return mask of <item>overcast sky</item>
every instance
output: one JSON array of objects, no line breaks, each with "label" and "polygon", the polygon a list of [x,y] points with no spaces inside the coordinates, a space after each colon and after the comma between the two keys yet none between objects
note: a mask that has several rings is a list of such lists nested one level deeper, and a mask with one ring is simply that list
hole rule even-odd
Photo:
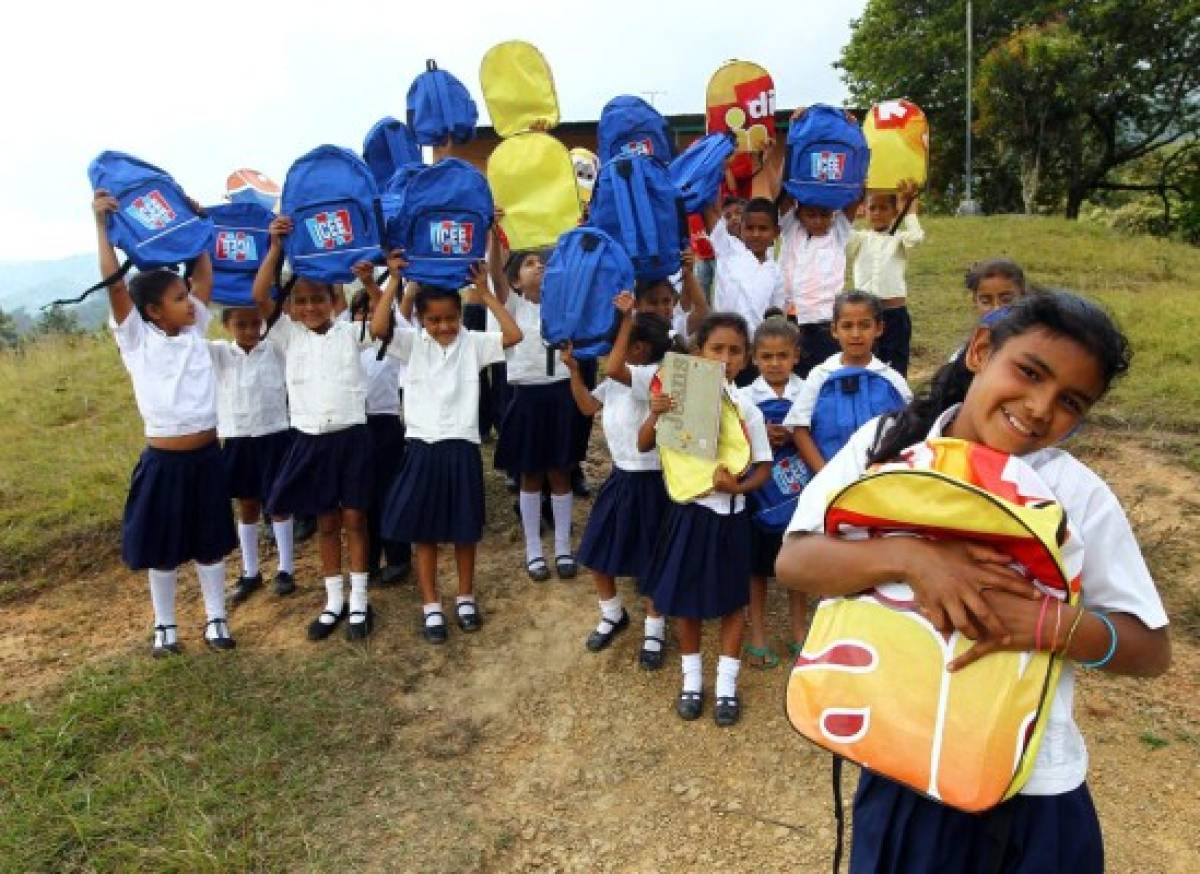
[{"label": "overcast sky", "polygon": [[220,200],[226,175],[236,167],[252,166],[282,183],[289,162],[315,145],[328,142],[358,149],[370,124],[387,114],[403,118],[408,85],[431,57],[466,83],[488,123],[478,81],[479,62],[490,45],[519,38],[537,44],[552,65],[564,120],[595,119],[605,101],[618,94],[656,91],[654,103],[665,113],[703,112],[706,80],[721,63],[733,56],[759,62],[774,74],[780,108],[817,102],[841,103],[846,93],[833,64],[866,0],[833,3],[661,2],[562,3],[527,0],[438,0],[425,4],[355,0],[227,3],[119,2],[81,4],[35,0],[14,11],[0,34],[0,111],[5,132],[0,139],[0,220],[10,232],[0,236],[0,260],[58,257],[92,249],[86,165],[102,149],[127,151],[165,168],[203,203]]}]

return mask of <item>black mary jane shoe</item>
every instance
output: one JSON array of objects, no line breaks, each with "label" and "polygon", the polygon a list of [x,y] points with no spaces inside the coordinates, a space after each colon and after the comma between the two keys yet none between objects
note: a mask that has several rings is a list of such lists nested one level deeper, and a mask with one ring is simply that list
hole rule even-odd
[{"label": "black mary jane shoe", "polygon": [[[480,630],[482,623],[482,617],[475,601],[457,603],[455,607],[456,620],[459,627],[463,632],[472,633]],[[472,609],[463,609],[468,607]]]},{"label": "black mary jane shoe", "polygon": [[279,571],[274,578],[273,587],[274,594],[278,596],[286,596],[295,592],[296,586],[292,572]]},{"label": "black mary jane shoe", "polygon": [[[641,668],[648,671],[657,671],[663,667],[665,656],[665,642],[662,638],[651,636],[644,636],[643,645],[639,652],[638,661]],[[659,645],[658,650],[650,649],[645,644],[650,641],[656,641]]]},{"label": "black mary jane shoe", "polygon": [[166,643],[166,631],[171,630],[178,630],[175,624],[169,625],[155,625],[151,651],[152,657],[157,658],[181,654],[183,650],[177,639],[171,643]]},{"label": "black mary jane shoe", "polygon": [[230,601],[234,604],[239,604],[245,601],[255,591],[263,586],[263,578],[261,572],[251,576],[242,576],[237,579],[230,594]]},{"label": "black mary jane shoe", "polygon": [[701,715],[703,708],[704,695],[703,691],[697,692],[681,691],[677,700],[676,711],[680,718],[686,721],[694,721]]},{"label": "black mary jane shoe", "polygon": [[[426,641],[432,644],[438,645],[443,644],[447,641],[448,635],[448,630],[444,615],[440,610],[425,615],[423,619],[422,629],[422,633]],[[435,617],[441,617],[442,621],[436,624],[430,624],[429,619]]]},{"label": "black mary jane shoe", "polygon": [[[348,606],[344,605],[342,609],[338,614],[328,610],[323,611],[308,627],[307,632],[308,640],[317,641],[323,640],[333,633],[338,624],[348,616]],[[321,617],[332,617],[332,622],[322,622]]]},{"label": "black mary jane shoe", "polygon": [[[347,640],[354,641],[364,640],[372,633],[374,626],[374,611],[372,606],[368,604],[365,611],[353,611],[348,614],[349,619],[346,625],[345,634]],[[356,621],[356,617],[361,617]]]},{"label": "black mary jane shoe", "polygon": [[527,561],[527,573],[531,580],[538,582],[544,582],[550,579],[550,570],[544,558],[540,556]]},{"label": "black mary jane shoe", "polygon": [[734,726],[740,720],[741,706],[739,695],[733,696],[725,696],[716,698],[713,715],[716,725],[723,727]]},{"label": "black mary jane shoe", "polygon": [[574,556],[570,554],[556,556],[555,561],[555,568],[558,578],[562,580],[576,578],[578,571],[578,565]]},{"label": "black mary jane shoe", "polygon": [[615,637],[629,625],[630,618],[628,613],[623,607],[621,617],[615,622],[604,617],[601,618],[601,623],[606,627],[602,630],[597,628],[590,633],[585,642],[586,649],[592,652],[599,652],[611,645]]},{"label": "black mary jane shoe", "polygon": [[[204,638],[205,644],[210,648],[217,650],[233,650],[236,646],[236,642],[229,632],[229,627],[225,618],[215,618],[207,621]],[[211,637],[206,633],[209,626],[214,627],[216,634]]]}]

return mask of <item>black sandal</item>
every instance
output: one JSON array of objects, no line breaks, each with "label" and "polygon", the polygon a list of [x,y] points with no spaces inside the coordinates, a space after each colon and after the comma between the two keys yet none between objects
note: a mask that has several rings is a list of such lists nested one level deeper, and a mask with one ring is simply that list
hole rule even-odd
[{"label": "black sandal", "polygon": [[[342,610],[338,613],[324,609],[315,620],[308,626],[307,633],[308,639],[312,641],[320,641],[328,637],[342,620],[348,615],[348,607],[344,604]],[[332,622],[322,622],[321,617],[332,617]]]},{"label": "black sandal", "polygon": [[[236,642],[229,632],[228,621],[223,617],[208,620],[205,627],[204,641],[208,647],[218,650],[233,650],[236,646]],[[208,626],[214,626],[216,630],[216,637],[209,637],[207,633]]]},{"label": "black sandal", "polygon": [[678,698],[676,708],[677,713],[684,721],[692,721],[697,719],[702,713],[704,697],[703,691],[695,692],[681,691]]},{"label": "black sandal", "polygon": [[611,645],[615,637],[629,625],[630,618],[628,612],[622,607],[622,616],[615,622],[605,617],[601,616],[601,622],[607,626],[606,630],[595,629],[590,633],[585,642],[586,649],[592,652],[599,652]]},{"label": "black sandal", "polygon": [[[166,643],[166,634],[167,630],[176,630],[177,626],[173,624],[168,625],[155,625],[151,653],[152,657],[157,658],[161,658],[170,655],[180,654],[183,650],[177,639],[171,643]],[[162,642],[160,644],[160,634]]]},{"label": "black sandal", "polygon": [[230,594],[230,600],[232,604],[240,604],[250,597],[251,594],[263,585],[263,578],[261,572],[251,576],[240,576],[235,583]]},{"label": "black sandal", "polygon": [[[457,623],[461,630],[468,633],[476,632],[481,628],[482,622],[482,618],[475,601],[456,603],[455,612]],[[468,607],[472,608],[469,610],[464,610]]]},{"label": "black sandal", "polygon": [[723,727],[728,727],[737,723],[740,718],[740,697],[735,694],[734,696],[723,696],[716,699],[714,710],[714,720],[717,725]]},{"label": "black sandal", "polygon": [[[437,645],[445,643],[448,637],[448,632],[444,614],[439,610],[424,614],[422,632],[427,642]],[[439,623],[431,625],[429,621],[432,617],[440,617],[442,621]]]},{"label": "black sandal", "polygon": [[[349,620],[346,626],[345,635],[347,640],[353,641],[364,640],[372,633],[374,625],[374,612],[372,606],[368,604],[365,611],[352,611],[348,614]],[[356,622],[355,617],[363,617]]]},{"label": "black sandal", "polygon": [[550,577],[550,570],[544,558],[540,556],[527,561],[527,572],[530,578],[536,582],[542,582],[547,581]]},{"label": "black sandal", "polygon": [[[661,669],[664,663],[665,655],[665,639],[653,636],[647,635],[643,639],[643,644],[638,657],[639,666],[648,671],[655,671]],[[646,647],[647,641],[656,641],[660,647],[655,651]]]}]

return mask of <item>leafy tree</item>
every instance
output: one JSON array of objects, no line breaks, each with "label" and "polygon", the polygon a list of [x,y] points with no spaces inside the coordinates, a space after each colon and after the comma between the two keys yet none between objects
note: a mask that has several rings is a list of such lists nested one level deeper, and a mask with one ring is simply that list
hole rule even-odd
[{"label": "leafy tree", "polygon": [[56,305],[42,312],[37,321],[36,326],[37,332],[42,335],[57,334],[75,335],[84,332],[76,314],[67,310],[60,305]]},{"label": "leafy tree", "polygon": [[16,323],[12,316],[0,309],[0,348],[9,348],[16,347],[20,342],[20,337]]}]

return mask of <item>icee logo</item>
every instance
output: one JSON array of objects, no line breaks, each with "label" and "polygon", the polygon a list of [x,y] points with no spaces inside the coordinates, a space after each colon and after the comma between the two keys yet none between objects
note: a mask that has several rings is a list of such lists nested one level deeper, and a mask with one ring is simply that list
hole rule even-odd
[{"label": "icee logo", "polygon": [[160,230],[175,220],[176,214],[159,190],[154,190],[146,194],[136,198],[125,208],[126,212],[148,230]]},{"label": "icee logo", "polygon": [[451,220],[434,221],[430,226],[430,244],[432,252],[445,255],[468,255],[472,251],[474,236],[474,224],[469,222],[458,222]]},{"label": "icee logo", "polygon": [[219,260],[241,262],[254,261],[258,259],[256,243],[253,236],[242,231],[219,231],[216,237],[216,258]]},{"label": "icee logo", "polygon": [[846,157],[846,153],[824,151],[811,153],[811,174],[814,180],[826,182],[837,182],[843,179]]},{"label": "icee logo", "polygon": [[345,208],[335,211],[318,213],[307,219],[305,223],[313,243],[317,248],[332,249],[349,244],[354,239],[353,230],[349,213]]}]

